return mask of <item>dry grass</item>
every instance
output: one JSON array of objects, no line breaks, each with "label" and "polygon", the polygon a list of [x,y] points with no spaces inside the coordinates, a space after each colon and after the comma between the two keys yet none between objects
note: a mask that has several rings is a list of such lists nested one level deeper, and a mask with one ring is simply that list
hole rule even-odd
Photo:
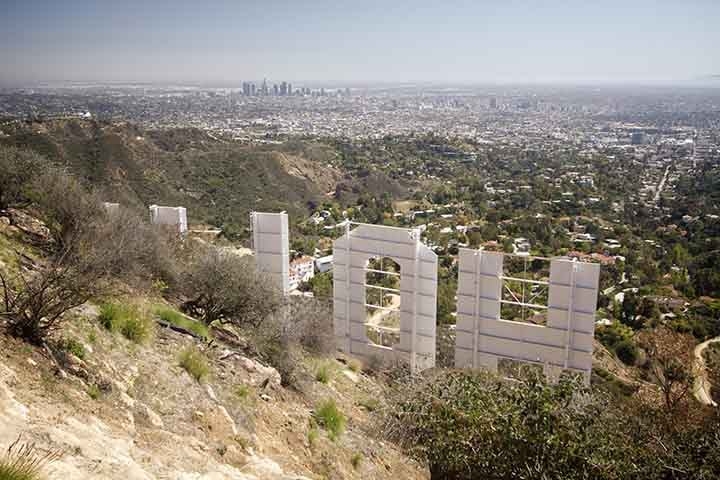
[{"label": "dry grass", "polygon": [[196,347],[193,345],[186,348],[180,353],[179,360],[179,365],[189,373],[196,381],[201,382],[210,372],[210,368],[204,354]]},{"label": "dry grass", "polygon": [[45,465],[59,458],[60,454],[56,451],[52,451],[45,453],[40,453],[36,448],[34,443],[22,443],[19,437],[7,450],[4,456],[0,458],[0,480],[40,480],[45,478],[42,474],[42,470]]}]

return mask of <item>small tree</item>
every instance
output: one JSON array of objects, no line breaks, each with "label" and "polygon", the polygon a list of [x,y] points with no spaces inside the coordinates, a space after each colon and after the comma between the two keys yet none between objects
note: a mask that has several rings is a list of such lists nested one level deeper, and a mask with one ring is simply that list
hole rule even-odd
[{"label": "small tree", "polygon": [[11,334],[24,338],[36,344],[41,344],[46,336],[57,326],[62,315],[67,311],[84,303],[98,292],[97,278],[87,275],[80,266],[75,265],[63,256],[60,260],[41,267],[30,275],[21,275],[14,286],[5,275],[0,274],[4,307],[4,314],[8,319],[9,330]]},{"label": "small tree", "polygon": [[33,180],[29,188],[29,196],[40,213],[57,245],[57,250],[62,253],[72,248],[78,236],[82,235],[87,226],[96,222],[104,216],[101,200],[82,186],[77,179],[61,170],[51,168]]},{"label": "small tree", "polygon": [[[6,318],[10,333],[40,345],[50,332],[58,327],[64,313],[103,293],[112,278],[122,278],[135,284],[149,273],[160,269],[155,253],[162,249],[162,238],[146,223],[129,213],[108,217],[96,197],[88,193],[76,180],[61,172],[56,172],[55,178],[44,176],[35,183],[35,205],[50,227],[56,241],[47,258],[29,271],[20,271],[13,277],[4,272],[0,274],[3,314]],[[45,194],[40,194],[39,186]]]},{"label": "small tree", "polygon": [[241,257],[234,253],[206,247],[191,262],[181,280],[181,289],[188,299],[183,305],[184,309],[194,315],[200,317],[207,325],[216,320],[241,324],[258,325],[261,321],[280,307],[282,299],[279,289],[268,275],[258,272],[251,257]]},{"label": "small tree", "polygon": [[659,386],[662,393],[664,406],[667,413],[673,415],[686,401],[692,389],[694,374],[694,363],[692,354],[695,342],[691,335],[676,332],[664,327],[638,333],[638,345],[646,351],[648,371],[655,383]]},{"label": "small tree", "polygon": [[42,169],[47,167],[48,163],[45,158],[31,151],[20,150],[14,147],[4,146],[0,145],[0,210],[3,210],[12,205],[17,203],[26,201],[27,188],[30,182]]}]

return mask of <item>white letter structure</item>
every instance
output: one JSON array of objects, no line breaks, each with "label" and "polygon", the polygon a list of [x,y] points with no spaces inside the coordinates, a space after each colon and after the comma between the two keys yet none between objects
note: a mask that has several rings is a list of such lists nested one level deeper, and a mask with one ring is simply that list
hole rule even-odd
[{"label": "white letter structure", "polygon": [[289,240],[288,219],[287,212],[271,213],[251,212],[252,245],[255,255],[255,259],[258,270],[268,273],[285,295],[289,292]]},{"label": "white letter structure", "polygon": [[188,231],[186,208],[184,207],[169,207],[165,206],[151,205],[149,208],[150,212],[151,224],[174,226],[180,234],[184,234]]},{"label": "white letter structure", "polygon": [[[338,349],[346,353],[366,358],[377,356],[386,361],[396,359],[407,362],[414,372],[435,366],[436,339],[437,261],[437,255],[420,241],[420,231],[413,229],[361,224],[351,232],[348,222],[344,235],[334,241],[333,248],[334,315],[334,331]],[[387,347],[369,342],[366,332],[366,267],[370,259],[388,257],[400,265],[400,340],[394,347]]]},{"label": "white letter structure", "polygon": [[581,372],[588,384],[592,367],[593,339],[599,279],[599,265],[572,261],[564,258],[552,259],[550,267],[547,319],[547,326],[504,320],[500,318],[503,281],[503,253],[469,249],[459,249],[459,268],[455,363],[458,368],[470,367],[474,368],[483,367],[497,372],[498,359],[507,359],[543,365],[546,376],[552,380],[558,379],[563,369]]}]

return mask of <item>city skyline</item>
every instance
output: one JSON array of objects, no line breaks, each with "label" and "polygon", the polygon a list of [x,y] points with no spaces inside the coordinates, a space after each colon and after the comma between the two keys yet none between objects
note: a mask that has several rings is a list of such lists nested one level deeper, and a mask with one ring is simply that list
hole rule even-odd
[{"label": "city skyline", "polygon": [[216,2],[210,5],[159,1],[104,4],[75,0],[60,5],[43,0],[9,3],[0,22],[0,60],[6,67],[0,75],[0,85],[13,86],[43,82],[94,82],[228,84],[271,76],[298,84],[300,80],[343,83],[397,82],[464,84],[550,83],[573,84],[632,84],[719,83],[720,57],[711,46],[720,44],[720,34],[715,27],[720,19],[720,4],[707,0],[682,3],[641,0],[630,4],[614,1],[581,6],[554,1],[540,7],[519,2],[396,2],[391,6],[374,1],[362,5],[334,2],[257,4],[242,2]]}]

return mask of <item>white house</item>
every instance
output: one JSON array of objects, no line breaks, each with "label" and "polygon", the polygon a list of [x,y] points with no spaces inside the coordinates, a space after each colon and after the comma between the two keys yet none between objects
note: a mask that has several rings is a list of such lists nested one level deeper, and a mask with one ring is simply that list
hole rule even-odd
[{"label": "white house", "polygon": [[332,269],[333,261],[333,255],[326,256],[320,257],[315,260],[315,265],[318,271],[322,273],[326,272]]},{"label": "white house", "polygon": [[289,267],[289,286],[290,290],[296,289],[301,282],[309,281],[314,275],[315,258],[305,255],[292,260]]}]

